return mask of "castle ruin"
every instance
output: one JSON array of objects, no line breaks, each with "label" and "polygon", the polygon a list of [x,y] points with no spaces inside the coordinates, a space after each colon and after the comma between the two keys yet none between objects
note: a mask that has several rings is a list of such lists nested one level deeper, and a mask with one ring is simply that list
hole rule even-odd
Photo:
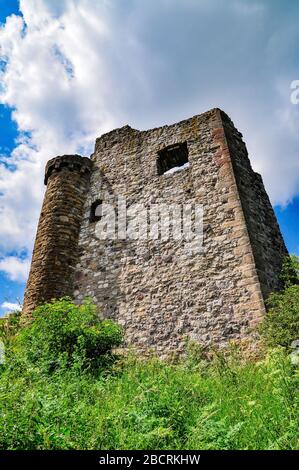
[{"label": "castle ruin", "polygon": [[[178,123],[145,131],[139,131],[126,126],[103,135],[96,140],[95,150],[90,159],[76,155],[56,157],[48,162],[45,173],[46,191],[38,226],[30,273],[25,294],[23,315],[29,315],[36,306],[52,299],[68,295],[80,303],[87,297],[91,298],[104,318],[113,318],[124,327],[126,342],[141,352],[153,350],[162,355],[169,352],[183,351],[187,338],[205,345],[214,344],[225,345],[231,340],[241,340],[248,337],[265,312],[265,301],[270,292],[280,287],[279,273],[287,251],[261,177],[252,170],[242,135],[224,112],[217,108]],[[125,198],[128,205],[141,204],[148,206],[155,204],[200,204],[203,208],[203,250],[189,254],[184,240],[142,238],[136,239],[120,238],[101,240],[97,237],[96,228],[101,216],[98,207],[105,201],[115,205],[119,196]],[[180,171],[168,171],[181,166]]]}]

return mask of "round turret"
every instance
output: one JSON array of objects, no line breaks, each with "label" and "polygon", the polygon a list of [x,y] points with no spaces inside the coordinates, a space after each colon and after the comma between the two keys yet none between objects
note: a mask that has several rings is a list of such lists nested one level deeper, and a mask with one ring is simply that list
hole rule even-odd
[{"label": "round turret", "polygon": [[63,155],[50,160],[46,165],[45,176],[45,182],[47,186],[37,231],[29,277],[25,293],[23,311],[23,315],[28,315],[39,305],[52,299],[56,299],[72,294],[73,286],[73,273],[78,257],[78,240],[83,211],[83,207],[89,183],[89,177],[92,166],[91,160],[77,155]]}]

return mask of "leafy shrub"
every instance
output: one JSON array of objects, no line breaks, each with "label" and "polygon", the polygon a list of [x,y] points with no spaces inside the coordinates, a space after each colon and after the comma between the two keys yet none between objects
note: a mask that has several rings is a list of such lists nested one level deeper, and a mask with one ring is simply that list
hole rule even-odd
[{"label": "leafy shrub", "polygon": [[19,330],[20,328],[20,321],[21,313],[20,311],[16,311],[9,314],[5,317],[4,318],[0,318],[0,336],[1,340],[8,344],[11,339],[12,339]]},{"label": "leafy shrub", "polygon": [[299,339],[299,259],[296,255],[291,255],[284,260],[283,266],[280,277],[285,287],[281,292],[275,292],[270,295],[267,302],[269,309],[260,327],[260,331],[265,340],[267,345],[271,347],[281,346],[289,348],[292,342]]},{"label": "leafy shrub", "polygon": [[283,264],[282,270],[280,276],[280,278],[285,288],[289,287],[293,285],[298,285],[299,283],[299,257],[295,255],[291,255],[287,257],[286,257]]},{"label": "leafy shrub", "polygon": [[[95,306],[87,302],[80,306],[76,305],[68,298],[64,298],[58,301],[51,302],[37,308],[33,313],[32,321],[28,324],[18,328],[16,333],[10,339],[10,353],[26,360],[33,364],[43,365],[46,369],[53,370],[63,364],[68,366],[75,363],[85,366],[98,364],[103,355],[111,352],[112,348],[120,345],[122,339],[121,328],[111,320],[100,321]],[[12,326],[6,326],[6,331],[12,331]],[[6,340],[10,336],[6,334]]]},{"label": "leafy shrub", "polygon": [[281,346],[289,348],[292,342],[299,339],[299,285],[291,285],[283,291],[278,293],[272,293],[269,298],[268,303],[270,307],[261,326],[260,330],[268,345],[272,347]]}]

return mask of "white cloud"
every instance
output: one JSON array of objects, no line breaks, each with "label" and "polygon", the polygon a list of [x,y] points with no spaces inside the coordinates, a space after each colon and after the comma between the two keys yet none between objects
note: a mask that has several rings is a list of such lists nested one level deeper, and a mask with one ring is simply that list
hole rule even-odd
[{"label": "white cloud", "polygon": [[12,255],[0,260],[0,270],[6,273],[10,280],[20,282],[24,282],[27,278],[29,271],[30,265],[30,261],[27,259],[21,259]]},{"label": "white cloud", "polygon": [[22,306],[20,304],[8,302],[3,302],[0,306],[0,308],[7,312],[11,312],[19,310],[21,310]]},{"label": "white cloud", "polygon": [[[1,54],[6,57],[7,67],[2,76],[2,89],[0,99],[15,110],[13,114],[20,132],[19,143],[8,161],[17,167],[14,172],[4,165],[0,166],[0,255],[32,249],[36,225],[43,193],[43,171],[47,159],[63,153],[91,154],[96,136],[108,130],[128,123],[137,128],[152,127],[185,118],[216,106],[223,108],[229,114],[243,133],[255,168],[262,173],[273,202],[284,204],[299,192],[298,133],[293,131],[298,127],[298,112],[290,102],[290,82],[297,78],[294,65],[295,59],[290,52],[298,37],[295,12],[291,8],[279,10],[278,3],[270,7],[266,1],[254,2],[215,0],[204,1],[152,0],[146,3],[135,0],[111,2],[107,0],[21,0],[20,6],[23,16],[11,16],[0,31]],[[0,264],[12,279],[24,279],[28,264],[15,257],[6,257]]]},{"label": "white cloud", "polygon": [[[89,155],[93,149],[95,139],[99,134],[112,128],[118,123],[125,124],[120,111],[123,102],[127,99],[125,82],[129,79],[134,89],[146,94],[138,65],[134,66],[135,56],[141,58],[139,45],[129,36],[121,53],[117,47],[121,40],[111,24],[110,17],[112,7],[102,1],[72,0],[61,2],[42,0],[20,1],[23,18],[14,15],[8,18],[5,26],[0,31],[1,55],[7,59],[7,67],[2,76],[2,102],[14,108],[13,116],[20,131],[19,144],[6,162],[16,166],[16,172],[0,164],[0,215],[1,219],[0,236],[0,254],[12,250],[32,249],[36,223],[44,190],[43,185],[43,173],[45,164],[48,159],[60,154],[78,152]],[[116,86],[115,81],[126,70],[122,87]],[[113,51],[112,62],[109,54],[105,54],[105,49]],[[132,58],[127,69],[127,56]]]}]

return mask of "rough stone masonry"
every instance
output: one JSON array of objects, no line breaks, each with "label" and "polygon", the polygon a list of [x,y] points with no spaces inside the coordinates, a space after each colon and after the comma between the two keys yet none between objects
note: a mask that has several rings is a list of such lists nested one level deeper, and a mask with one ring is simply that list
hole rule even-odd
[{"label": "rough stone masonry", "polygon": [[[36,306],[51,299],[67,295],[72,296],[79,303],[89,296],[98,306],[101,317],[114,319],[124,327],[126,343],[134,346],[140,352],[153,350],[162,356],[171,352],[184,350],[188,339],[207,345],[214,343],[225,346],[230,340],[241,340],[251,335],[253,328],[265,313],[265,300],[270,292],[280,287],[279,276],[283,258],[288,254],[261,177],[252,170],[242,135],[224,112],[217,108],[178,123],[145,131],[139,131],[126,126],[103,135],[96,140],[95,150],[90,159],[76,155],[57,157],[48,162],[45,176],[46,192],[38,226],[30,273],[24,299],[23,315],[29,315]],[[126,197],[127,204],[202,204],[204,209],[203,230],[204,250],[190,256],[183,240],[166,239],[118,239],[98,240],[96,229],[99,218],[96,208],[105,201],[115,204],[118,196]],[[181,166],[181,171],[167,171],[174,166]]]}]

